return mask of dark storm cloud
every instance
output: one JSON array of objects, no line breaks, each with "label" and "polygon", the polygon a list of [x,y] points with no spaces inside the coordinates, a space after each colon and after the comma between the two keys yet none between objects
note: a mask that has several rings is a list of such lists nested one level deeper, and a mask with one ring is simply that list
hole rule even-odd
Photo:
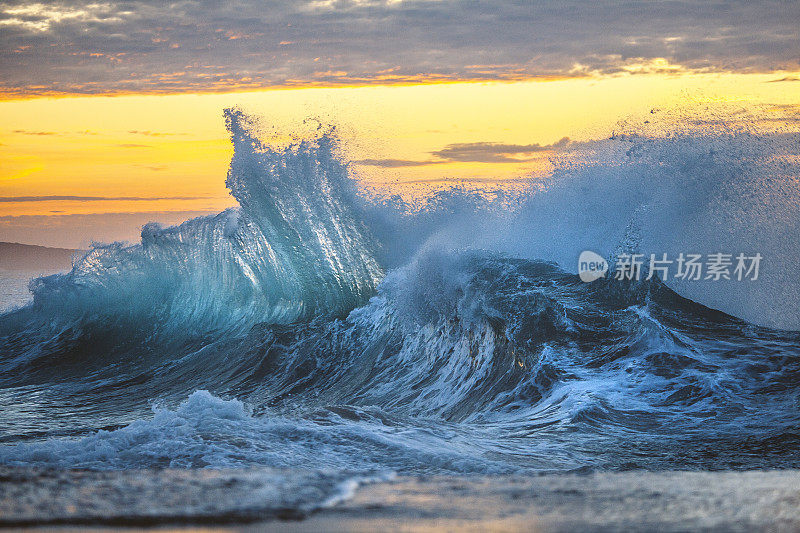
[{"label": "dark storm cloud", "polygon": [[787,1],[685,2],[562,1],[498,0],[490,2],[459,0],[277,0],[267,3],[252,1],[111,1],[104,3],[67,0],[59,2],[0,1],[0,88],[7,96],[43,93],[168,92],[192,90],[210,91],[276,86],[382,83],[461,79],[483,80],[578,76],[630,72],[670,71],[674,68],[701,71],[770,72],[798,69],[800,3]]}]

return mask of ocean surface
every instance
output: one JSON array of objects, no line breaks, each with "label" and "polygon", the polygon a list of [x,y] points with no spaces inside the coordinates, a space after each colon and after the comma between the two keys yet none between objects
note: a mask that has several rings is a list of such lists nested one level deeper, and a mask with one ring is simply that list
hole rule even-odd
[{"label": "ocean surface", "polygon": [[[265,484],[292,492],[280,508],[308,509],[329,504],[350,483],[405,474],[489,475],[564,472],[785,469],[800,467],[800,333],[797,256],[800,220],[796,134],[761,136],[748,132],[691,131],[660,136],[634,132],[574,148],[568,160],[556,161],[554,175],[521,193],[451,189],[432,193],[423,206],[411,206],[398,197],[369,198],[358,188],[331,132],[281,148],[263,145],[251,118],[234,108],[225,114],[235,150],[226,182],[240,207],[173,227],[144,226],[141,243],[98,245],[75,262],[72,271],[33,280],[31,301],[0,316],[0,465],[56,469],[126,470],[146,468],[241,469],[248,483],[251,467],[270,467]],[[758,281],[599,280],[584,284],[576,274],[578,253],[588,249],[607,257],[621,253],[761,253],[765,258]],[[213,513],[230,513],[221,500]]]}]

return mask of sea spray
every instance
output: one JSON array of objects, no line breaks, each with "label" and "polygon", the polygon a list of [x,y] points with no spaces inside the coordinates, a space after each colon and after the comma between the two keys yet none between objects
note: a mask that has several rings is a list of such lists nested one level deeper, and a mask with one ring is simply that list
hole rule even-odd
[{"label": "sea spray", "polygon": [[[547,181],[534,183],[512,210],[498,195],[453,189],[431,196],[427,204],[411,209],[400,200],[369,202],[352,183],[331,131],[280,149],[263,145],[253,121],[236,109],[226,114],[235,150],[227,183],[241,207],[172,227],[145,226],[140,244],[96,246],[68,274],[34,281],[34,304],[0,316],[0,399],[9,414],[0,430],[0,462],[18,465],[103,468],[262,466],[338,470],[366,477],[376,473],[480,473],[587,469],[796,468],[800,358],[798,334],[753,325],[725,313],[759,313],[759,322],[791,321],[796,280],[765,269],[762,282],[781,297],[748,300],[752,285],[710,282],[670,289],[670,281],[598,279],[587,284],[574,274],[580,250],[592,249],[607,257],[617,250],[675,253],[744,246],[788,264],[794,244],[780,236],[796,234],[796,163],[787,156],[796,137],[698,131],[658,136],[638,134],[574,145]],[[716,311],[686,297],[694,292],[714,296]]]}]

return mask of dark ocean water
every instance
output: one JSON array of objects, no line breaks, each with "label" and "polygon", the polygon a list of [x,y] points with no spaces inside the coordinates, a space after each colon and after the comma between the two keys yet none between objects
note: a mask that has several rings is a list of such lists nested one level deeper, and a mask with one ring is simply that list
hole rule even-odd
[{"label": "dark ocean water", "polygon": [[[608,140],[580,165],[562,166],[548,186],[514,198],[456,190],[439,193],[422,210],[410,211],[399,199],[367,200],[359,194],[330,134],[280,150],[261,145],[246,116],[235,110],[226,114],[235,150],[227,183],[241,207],[174,227],[145,226],[140,244],[96,246],[68,273],[41,278],[32,284],[33,303],[0,315],[0,465],[115,470],[161,467],[196,468],[273,467],[302,473],[311,483],[391,474],[495,474],[567,471],[800,468],[800,334],[790,331],[796,322],[798,280],[783,268],[797,247],[798,213],[780,206],[765,212],[777,193],[796,200],[796,183],[785,180],[797,167],[774,166],[785,144],[773,140],[693,136],[656,141],[646,137]],[[692,251],[760,251],[767,259],[759,284],[712,282],[676,287],[658,280],[582,282],[573,272],[579,250],[674,252],[684,245]]]}]

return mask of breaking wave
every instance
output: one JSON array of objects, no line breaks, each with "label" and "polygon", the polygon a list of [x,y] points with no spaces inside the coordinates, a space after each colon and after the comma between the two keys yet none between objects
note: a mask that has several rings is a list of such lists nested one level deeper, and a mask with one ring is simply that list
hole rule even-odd
[{"label": "breaking wave", "polygon": [[[397,199],[368,199],[356,188],[331,130],[281,149],[261,143],[255,121],[234,108],[225,114],[234,148],[227,184],[240,207],[168,228],[147,224],[137,245],[98,245],[76,262],[71,272],[33,281],[34,303],[0,316],[0,402],[9,407],[0,434],[0,464],[67,468],[212,467],[262,466],[369,473],[478,473],[643,468],[756,468],[800,466],[800,337],[798,333],[798,280],[787,266],[799,255],[800,216],[796,134],[760,135],[744,132],[639,133],[578,145],[555,161],[556,171],[545,181],[535,181],[512,207],[501,193],[449,190],[435,194],[418,210]],[[587,248],[609,257],[618,252],[664,253],[759,252],[766,258],[759,282],[677,283],[670,280],[582,282],[574,273],[578,254]]]}]

